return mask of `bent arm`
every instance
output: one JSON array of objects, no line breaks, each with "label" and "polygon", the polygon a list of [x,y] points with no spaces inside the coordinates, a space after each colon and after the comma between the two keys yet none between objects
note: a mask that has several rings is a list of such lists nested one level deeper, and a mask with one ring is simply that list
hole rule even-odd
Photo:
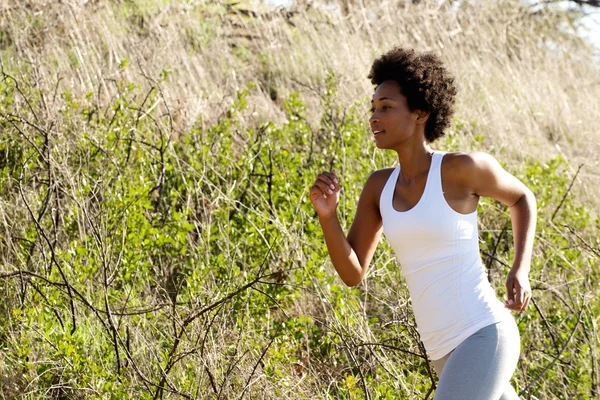
[{"label": "bent arm", "polygon": [[471,175],[475,192],[479,195],[493,198],[500,201],[509,207],[513,231],[514,249],[513,265],[507,276],[506,283],[507,293],[506,306],[510,309],[520,311],[524,310],[527,306],[531,297],[531,291],[528,276],[530,270],[533,244],[535,233],[537,213],[535,198],[531,190],[515,177],[503,169],[499,163],[491,156],[484,153],[476,153],[471,155]]},{"label": "bent arm", "polygon": [[533,244],[535,234],[537,214],[537,207],[535,197],[531,191],[528,189],[515,204],[510,207],[510,212],[513,230],[514,248],[514,257],[512,269],[516,271],[522,271],[529,274],[531,263]]},{"label": "bent arm", "polygon": [[330,257],[335,269],[344,283],[349,286],[354,286],[359,284],[365,276],[382,232],[382,225],[380,213],[376,201],[377,187],[377,180],[373,173],[367,181],[360,196],[355,217],[347,237],[345,235],[340,225],[337,214],[325,217],[318,217],[321,225]]},{"label": "bent arm", "polygon": [[513,264],[513,269],[529,272],[536,224],[537,208],[535,197],[531,190],[515,177],[509,173],[490,155],[483,153],[474,153],[470,155],[472,159],[472,174],[470,174],[474,192],[478,195],[496,199],[509,207],[513,232],[515,254]]}]

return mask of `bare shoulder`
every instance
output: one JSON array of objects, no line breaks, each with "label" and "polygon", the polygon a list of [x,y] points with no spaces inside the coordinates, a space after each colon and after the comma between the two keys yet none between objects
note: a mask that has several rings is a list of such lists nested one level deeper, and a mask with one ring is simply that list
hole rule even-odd
[{"label": "bare shoulder", "polygon": [[449,152],[444,155],[443,168],[443,172],[447,179],[470,186],[478,177],[482,178],[489,177],[489,174],[494,174],[503,169],[494,157],[484,152]]},{"label": "bare shoulder", "polygon": [[449,152],[444,155],[444,163],[452,167],[452,169],[463,173],[479,169],[493,168],[499,165],[498,161],[492,156],[484,152]]},{"label": "bare shoulder", "polygon": [[382,168],[384,169],[377,170],[371,173],[367,180],[365,184],[365,188],[369,187],[369,190],[376,191],[380,193],[395,168]]},{"label": "bare shoulder", "polygon": [[375,171],[371,173],[368,179],[368,180],[375,181],[379,183],[381,183],[382,180],[385,185],[385,183],[395,168],[384,168]]},{"label": "bare shoulder", "polygon": [[447,153],[448,158],[442,172],[443,174],[447,171],[450,179],[480,196],[491,197],[502,202],[507,205],[512,206],[523,195],[530,194],[530,190],[520,181],[515,177],[504,169],[498,161],[492,156],[483,152],[474,152],[472,153]]},{"label": "bare shoulder", "polygon": [[383,168],[375,171],[370,174],[363,188],[361,197],[369,198],[378,208],[379,206],[379,200],[382,191],[387,181],[394,170],[394,168]]}]

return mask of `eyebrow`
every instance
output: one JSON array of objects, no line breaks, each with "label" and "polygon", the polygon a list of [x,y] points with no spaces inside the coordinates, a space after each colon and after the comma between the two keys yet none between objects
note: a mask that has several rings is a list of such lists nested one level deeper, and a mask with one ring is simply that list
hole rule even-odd
[{"label": "eyebrow", "polygon": [[[389,100],[396,101],[395,99],[387,97],[383,97],[381,98],[377,101]],[[372,104],[374,101],[374,99],[372,99],[371,102]]]}]

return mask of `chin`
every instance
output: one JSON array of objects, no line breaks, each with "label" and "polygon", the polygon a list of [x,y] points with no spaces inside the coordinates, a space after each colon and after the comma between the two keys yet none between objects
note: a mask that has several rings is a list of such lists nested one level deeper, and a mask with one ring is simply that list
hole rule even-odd
[{"label": "chin", "polygon": [[378,149],[387,149],[387,148],[383,143],[379,142],[376,141],[375,144]]}]

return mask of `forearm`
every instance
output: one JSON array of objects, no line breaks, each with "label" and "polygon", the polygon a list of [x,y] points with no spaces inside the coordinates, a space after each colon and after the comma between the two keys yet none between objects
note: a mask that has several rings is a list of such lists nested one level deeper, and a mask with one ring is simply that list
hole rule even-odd
[{"label": "forearm", "polygon": [[532,255],[533,243],[535,235],[537,214],[537,207],[535,198],[532,192],[530,190],[524,195],[510,208],[510,212],[512,223],[514,242],[514,251],[513,270],[519,270],[528,273],[530,269]]},{"label": "forearm", "polygon": [[361,282],[363,274],[363,270],[356,254],[349,243],[339,223],[336,213],[328,217],[319,217],[319,221],[321,225],[330,257],[335,269],[344,283],[349,286],[354,286]]}]

